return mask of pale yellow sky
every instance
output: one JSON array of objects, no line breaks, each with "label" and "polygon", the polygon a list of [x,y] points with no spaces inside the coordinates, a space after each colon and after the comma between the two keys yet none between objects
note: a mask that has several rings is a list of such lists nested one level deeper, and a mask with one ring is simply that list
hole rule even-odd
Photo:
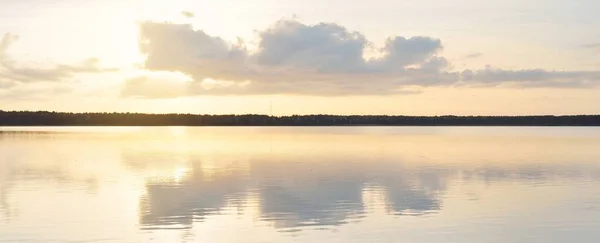
[{"label": "pale yellow sky", "polygon": [[[267,113],[272,102],[275,114],[331,113],[336,114],[403,114],[426,115],[451,114],[567,114],[600,113],[598,86],[600,82],[600,19],[593,9],[600,9],[600,3],[592,0],[569,1],[511,0],[475,1],[417,0],[325,1],[308,0],[210,1],[177,0],[173,1],[27,0],[7,0],[0,3],[0,36],[5,36],[0,55],[0,109],[17,110],[180,112],[201,113]],[[207,90],[198,85],[207,79],[234,83],[230,86]],[[140,50],[140,36],[149,41],[146,50]],[[385,50],[387,38],[401,36],[408,39],[393,39]],[[235,49],[238,38],[243,39],[242,49]],[[355,52],[363,52],[364,58],[356,57]],[[465,70],[472,70],[473,76],[466,76]],[[98,62],[82,62],[94,57]],[[182,11],[190,12],[193,16],[183,16]],[[338,36],[351,34],[350,40]],[[409,39],[420,35],[426,39]],[[277,25],[283,19],[286,25]]]}]

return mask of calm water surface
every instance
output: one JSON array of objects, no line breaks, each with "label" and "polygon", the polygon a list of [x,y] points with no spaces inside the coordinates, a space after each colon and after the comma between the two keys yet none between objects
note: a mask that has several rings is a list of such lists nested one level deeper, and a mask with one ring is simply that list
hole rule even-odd
[{"label": "calm water surface", "polygon": [[600,128],[436,127],[271,127],[205,127],[197,128],[175,127],[79,127],[75,128],[0,128],[0,242],[446,242],[600,242]]}]

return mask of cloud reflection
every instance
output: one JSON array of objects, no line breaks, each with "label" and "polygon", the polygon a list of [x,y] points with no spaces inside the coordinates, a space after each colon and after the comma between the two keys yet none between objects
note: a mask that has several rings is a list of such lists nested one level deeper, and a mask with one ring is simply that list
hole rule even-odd
[{"label": "cloud reflection", "polygon": [[195,221],[204,221],[206,216],[218,214],[233,200],[241,200],[245,195],[245,186],[242,180],[237,173],[221,173],[217,175],[208,177],[201,167],[201,162],[195,160],[191,165],[192,167],[187,175],[173,180],[159,181],[155,182],[151,181],[146,184],[146,194],[140,200],[140,223],[145,229],[166,228],[187,228]]},{"label": "cloud reflection", "polygon": [[[146,184],[147,194],[140,199],[140,223],[145,229],[168,228],[191,228],[194,222],[204,222],[211,215],[228,214],[237,211],[236,207],[251,207],[251,204],[258,204],[257,212],[261,220],[278,229],[295,231],[305,228],[319,229],[346,224],[363,218],[368,214],[367,203],[363,200],[365,191],[373,187],[381,189],[384,200],[376,203],[375,207],[384,208],[389,214],[399,216],[419,216],[439,213],[442,209],[444,196],[451,181],[458,180],[498,183],[502,181],[528,181],[541,183],[563,179],[600,179],[600,170],[574,166],[569,169],[561,165],[530,166],[511,168],[504,168],[491,166],[470,168],[458,165],[441,168],[415,166],[395,160],[381,160],[374,163],[360,161],[352,162],[340,158],[324,160],[300,160],[287,157],[254,159],[247,168],[240,168],[233,164],[229,167],[210,172],[202,168],[202,159],[190,156],[188,160],[191,167],[188,174],[180,180],[164,180],[158,183],[151,180]],[[258,202],[253,202],[252,195],[258,196]],[[217,162],[227,164],[227,160]],[[174,153],[171,157],[180,157]],[[136,156],[125,156],[132,159]]]},{"label": "cloud reflection", "polygon": [[[233,128],[206,135],[189,132],[185,136],[171,139],[162,134],[156,137],[143,137],[71,135],[58,133],[40,134],[0,134],[0,216],[8,217],[7,212],[20,205],[10,205],[11,192],[24,182],[46,186],[50,180],[58,187],[105,185],[115,178],[131,178],[122,183],[138,182],[135,187],[143,192],[131,198],[138,203],[137,220],[142,230],[169,229],[190,229],[202,223],[211,224],[218,216],[250,217],[258,224],[287,232],[309,229],[328,229],[365,220],[371,215],[382,212],[400,218],[413,218],[427,215],[435,216],[444,209],[444,203],[449,196],[456,197],[455,186],[466,183],[479,184],[500,184],[506,182],[514,182],[520,185],[536,185],[580,181],[600,181],[600,168],[593,161],[598,156],[591,152],[577,157],[578,148],[584,147],[587,152],[598,144],[598,140],[554,140],[546,138],[523,140],[494,138],[488,141],[463,135],[462,140],[443,140],[441,135],[413,134],[395,134],[388,138],[378,134],[376,139],[363,134],[344,134],[342,130],[336,130],[339,134],[312,135],[300,129],[285,136],[274,135],[273,139],[260,135],[238,134],[249,131],[241,128]],[[553,148],[547,152],[553,157],[519,156],[532,151],[539,155],[538,147]],[[477,192],[465,190],[464,200],[478,200]],[[38,148],[40,156],[29,152],[32,147]],[[427,154],[419,154],[418,149],[422,149]],[[497,153],[488,155],[489,150]]]},{"label": "cloud reflection", "polygon": [[[383,189],[387,202],[378,202],[392,214],[399,215],[421,215],[438,212],[441,208],[441,195],[445,188],[445,181],[450,174],[444,171],[416,172],[394,161],[380,162],[376,166],[361,161],[351,162],[342,159],[301,161],[290,158],[264,158],[252,160],[248,168],[240,169],[233,164],[228,168],[223,168],[215,172],[209,172],[202,168],[202,159],[191,156],[188,160],[191,167],[188,174],[180,180],[150,180],[146,185],[146,195],[141,198],[140,223],[145,229],[164,228],[187,228],[195,222],[202,222],[210,215],[228,213],[234,202],[246,208],[253,194],[258,196],[258,212],[260,219],[276,228],[325,227],[342,225],[354,220],[359,220],[366,215],[366,206],[363,200],[364,191],[373,186]],[[129,162],[136,164],[144,157],[128,156]],[[176,158],[182,156],[174,154],[160,158]],[[228,161],[218,161],[226,164]]]}]

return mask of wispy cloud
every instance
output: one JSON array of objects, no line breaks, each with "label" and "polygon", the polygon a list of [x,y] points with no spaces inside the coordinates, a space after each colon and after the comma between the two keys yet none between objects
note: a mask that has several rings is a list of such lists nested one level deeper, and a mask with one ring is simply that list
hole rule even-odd
[{"label": "wispy cloud", "polygon": [[5,58],[6,53],[10,46],[20,38],[16,35],[10,33],[6,33],[6,35],[5,33],[0,41],[0,60],[4,58]]},{"label": "wispy cloud", "polygon": [[464,56],[463,59],[471,59],[478,58],[482,56],[483,56],[483,54],[479,52],[473,52],[475,53],[471,53]]},{"label": "wispy cloud", "polygon": [[461,72],[461,82],[468,84],[495,86],[500,85],[507,85],[519,87],[569,87],[576,88],[598,86],[600,81],[600,71],[595,72],[585,71],[552,71],[540,69],[507,70],[489,67],[479,70],[465,70]]},{"label": "wispy cloud", "polygon": [[600,42],[598,43],[592,43],[583,45],[584,48],[600,48]]},{"label": "wispy cloud", "polygon": [[193,12],[187,11],[183,11],[181,12],[182,16],[183,16],[187,18],[191,18],[195,17],[195,14]]},{"label": "wispy cloud", "polygon": [[51,64],[42,66],[25,63],[26,64],[19,63],[11,58],[7,52],[11,45],[18,40],[18,36],[11,34],[5,34],[0,42],[0,78],[14,82],[28,82],[51,81],[63,81],[73,77],[74,76],[79,73],[89,73],[112,72],[119,71],[115,68],[105,68],[100,66],[98,58],[90,58],[75,64]]}]

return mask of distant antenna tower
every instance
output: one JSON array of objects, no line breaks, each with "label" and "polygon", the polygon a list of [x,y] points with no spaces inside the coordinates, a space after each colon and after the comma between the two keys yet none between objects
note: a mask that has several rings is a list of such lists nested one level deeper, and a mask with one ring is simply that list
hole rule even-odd
[{"label": "distant antenna tower", "polygon": [[269,116],[272,117],[272,99],[270,99],[269,106]]}]

